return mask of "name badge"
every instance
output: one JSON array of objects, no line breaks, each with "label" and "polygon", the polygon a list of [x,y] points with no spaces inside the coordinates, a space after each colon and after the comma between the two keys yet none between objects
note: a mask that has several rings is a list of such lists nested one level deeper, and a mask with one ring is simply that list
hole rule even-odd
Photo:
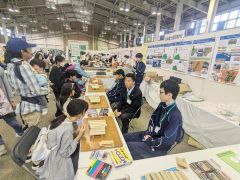
[{"label": "name badge", "polygon": [[161,128],[157,126],[156,128],[155,126],[155,133],[158,133],[160,129]]},{"label": "name badge", "polygon": [[129,99],[127,99],[127,103],[130,104],[131,104],[132,101]]}]

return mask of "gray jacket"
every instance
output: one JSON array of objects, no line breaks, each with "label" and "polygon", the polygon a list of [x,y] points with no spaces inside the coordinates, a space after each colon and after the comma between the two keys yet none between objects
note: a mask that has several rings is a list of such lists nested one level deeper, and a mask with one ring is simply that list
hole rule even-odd
[{"label": "gray jacket", "polygon": [[40,178],[40,179],[51,180],[74,180],[75,175],[71,158],[71,156],[75,151],[77,147],[78,141],[76,141],[73,137],[74,130],[73,127],[72,123],[66,120],[60,125],[54,129],[49,131],[48,136],[47,145],[48,149],[52,149],[48,157],[45,159],[44,164],[37,172],[39,174]]},{"label": "gray jacket", "polygon": [[5,75],[4,70],[1,66],[0,69],[0,87],[3,91],[6,97],[8,97],[9,100],[12,100],[14,97],[14,95],[11,87],[7,78],[6,73]]}]

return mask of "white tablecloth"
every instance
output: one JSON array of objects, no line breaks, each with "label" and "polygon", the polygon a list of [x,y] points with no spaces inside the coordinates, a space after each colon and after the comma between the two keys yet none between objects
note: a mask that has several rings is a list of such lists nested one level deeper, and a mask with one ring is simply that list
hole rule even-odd
[{"label": "white tablecloth", "polygon": [[191,102],[186,100],[181,97],[177,97],[177,105],[180,110],[182,114],[184,124],[183,125],[184,130],[203,145],[208,148],[213,147],[225,146],[226,145],[240,144],[240,129],[239,124],[226,119],[226,117],[222,116],[218,113],[217,105],[216,104],[203,101],[204,102]]},{"label": "white tablecloth", "polygon": [[156,109],[160,102],[160,87],[158,83],[153,83],[149,84],[148,82],[144,81],[143,81],[140,86],[141,92],[142,90],[143,95],[150,106],[154,108],[155,109]]},{"label": "white tablecloth", "polygon": [[[239,154],[240,150],[240,145],[234,145],[232,146],[228,146],[217,148],[203,150],[171,155],[158,157],[134,161],[131,165],[126,166],[118,168],[113,168],[109,175],[107,179],[111,180],[123,178],[124,176],[129,175],[131,180],[140,180],[144,174],[152,172],[156,172],[174,167],[176,167],[176,157],[185,158],[188,164],[193,162],[212,159],[220,166],[222,171],[228,175],[232,180],[240,180],[240,174],[235,170],[218,158],[216,154],[224,152],[230,150],[238,154]],[[86,175],[87,168],[79,169],[76,176],[76,180],[89,180],[93,179]],[[187,177],[191,180],[200,180],[196,174],[189,168],[182,170]]]}]

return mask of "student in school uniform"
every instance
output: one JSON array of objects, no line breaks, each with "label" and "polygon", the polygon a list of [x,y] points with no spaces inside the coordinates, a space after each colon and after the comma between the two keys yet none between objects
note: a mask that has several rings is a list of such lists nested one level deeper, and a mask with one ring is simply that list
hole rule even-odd
[{"label": "student in school uniform", "polygon": [[167,80],[161,83],[160,90],[160,98],[161,102],[157,108],[153,113],[149,122],[148,127],[146,131],[136,132],[123,135],[134,160],[159,156],[167,154],[167,152],[175,142],[180,140],[181,138],[182,122],[182,118],[181,113],[176,105],[175,101],[179,92],[179,85],[175,81],[171,80]]},{"label": "student in school uniform", "polygon": [[86,101],[78,99],[74,99],[67,105],[67,110],[69,117],[65,115],[60,116],[51,122],[50,126],[50,130],[47,137],[47,148],[51,150],[50,154],[48,156],[45,160],[43,166],[37,170],[37,174],[39,174],[40,179],[53,180],[73,180],[75,176],[77,169],[78,158],[79,148],[79,143],[84,135],[87,128],[86,123],[82,122],[75,133],[74,128],[74,124],[83,118],[85,113],[88,109],[88,104]]},{"label": "student in school uniform", "polygon": [[136,57],[136,66],[133,68],[135,68],[135,72],[136,80],[135,85],[139,87],[142,82],[143,81],[146,67],[146,65],[142,62],[143,56],[141,53],[137,53],[135,57]]},{"label": "student in school uniform", "polygon": [[115,73],[114,71],[115,80],[115,84],[113,88],[107,92],[107,96],[110,102],[111,106],[113,105],[113,110],[115,106],[119,101],[120,101],[122,92],[125,87],[124,80],[125,73],[124,72],[122,69],[118,69]]},{"label": "student in school uniform", "polygon": [[138,118],[140,116],[141,112],[142,97],[142,93],[138,86],[135,86],[135,75],[132,73],[130,73],[125,76],[125,87],[122,92],[121,99],[118,104],[116,110],[114,111],[115,117],[120,118],[121,118],[122,124],[122,133],[126,133],[129,131],[128,130],[130,119],[134,118]]},{"label": "student in school uniform", "polygon": [[65,73],[66,81],[64,82],[68,83],[72,83],[74,84],[74,88],[75,92],[73,98],[79,98],[81,96],[81,92],[76,82],[75,81],[77,80],[77,76],[78,74],[76,70],[69,70]]}]

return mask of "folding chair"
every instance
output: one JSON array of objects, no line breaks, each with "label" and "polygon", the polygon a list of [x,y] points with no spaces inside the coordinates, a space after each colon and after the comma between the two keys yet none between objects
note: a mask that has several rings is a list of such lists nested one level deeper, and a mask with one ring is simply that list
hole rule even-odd
[{"label": "folding chair", "polygon": [[181,143],[184,137],[185,133],[184,129],[182,127],[181,131],[181,135],[180,138],[175,141],[175,142],[168,151],[167,154],[169,154],[172,150],[176,148],[177,145]]},{"label": "folding chair", "polygon": [[35,142],[41,129],[39,127],[33,126],[27,129],[24,134],[19,140],[13,148],[11,152],[11,157],[14,162],[19,166],[21,167],[34,177],[34,178],[39,179],[39,178],[36,174],[31,168],[32,167],[28,167],[25,162],[30,149]]},{"label": "folding chair", "polygon": [[130,124],[133,119],[137,119],[141,116],[139,114],[139,117],[136,117],[137,114],[140,110],[143,104],[144,98],[142,98],[141,105],[138,109],[134,114],[133,118],[129,119],[129,128],[133,130],[134,130],[134,129],[133,125]]}]

